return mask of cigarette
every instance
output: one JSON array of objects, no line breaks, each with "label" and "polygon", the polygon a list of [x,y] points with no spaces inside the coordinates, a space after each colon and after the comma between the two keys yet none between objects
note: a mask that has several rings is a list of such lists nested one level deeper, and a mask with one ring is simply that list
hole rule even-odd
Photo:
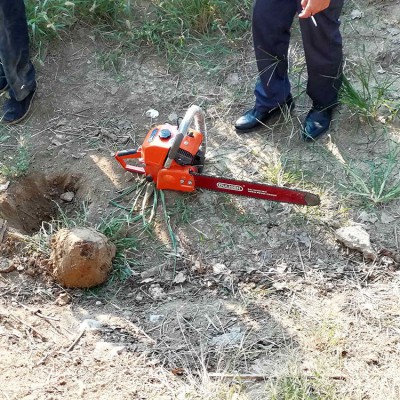
[{"label": "cigarette", "polygon": [[314,17],[315,16],[312,16],[310,17],[315,27],[317,27],[318,26],[316,21]]}]

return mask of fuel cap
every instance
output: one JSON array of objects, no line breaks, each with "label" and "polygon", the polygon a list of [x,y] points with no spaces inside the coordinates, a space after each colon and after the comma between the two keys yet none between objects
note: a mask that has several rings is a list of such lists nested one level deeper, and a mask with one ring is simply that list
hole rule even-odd
[{"label": "fuel cap", "polygon": [[171,131],[168,129],[162,129],[159,134],[159,137],[162,139],[167,139],[171,137]]}]

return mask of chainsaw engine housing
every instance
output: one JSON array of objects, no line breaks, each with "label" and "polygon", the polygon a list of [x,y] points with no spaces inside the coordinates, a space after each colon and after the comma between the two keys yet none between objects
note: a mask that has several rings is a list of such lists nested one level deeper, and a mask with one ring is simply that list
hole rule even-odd
[{"label": "chainsaw engine housing", "polygon": [[[191,172],[201,172],[204,164],[204,154],[200,149],[204,139],[203,134],[190,128],[184,137],[179,147],[178,151],[169,168],[165,168],[165,163],[178,132],[178,127],[170,124],[163,124],[152,128],[147,134],[142,145],[137,149],[120,152],[116,154],[116,158],[126,170],[134,172],[144,173],[148,179],[154,181],[158,189],[165,189],[185,191],[195,191],[194,182],[191,176]],[[132,158],[138,159],[140,167],[128,166],[123,159]]]}]

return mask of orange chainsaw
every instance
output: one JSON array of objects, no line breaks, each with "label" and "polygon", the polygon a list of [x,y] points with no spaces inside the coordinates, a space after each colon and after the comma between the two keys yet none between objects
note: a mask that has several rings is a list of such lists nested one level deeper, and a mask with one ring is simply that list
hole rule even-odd
[{"label": "orange chainsaw", "polygon": [[[152,128],[147,134],[142,145],[134,149],[123,150],[116,153],[115,158],[126,171],[145,175],[147,181],[154,182],[157,189],[192,192],[200,188],[219,192],[262,199],[271,201],[282,202],[311,206],[320,205],[320,200],[317,195],[304,191],[264,184],[206,175],[202,174],[205,160],[206,143],[207,139],[206,133],[204,112],[200,107],[193,105],[188,110],[178,126],[167,124],[160,125]],[[126,160],[136,159],[138,165],[128,164]]]}]

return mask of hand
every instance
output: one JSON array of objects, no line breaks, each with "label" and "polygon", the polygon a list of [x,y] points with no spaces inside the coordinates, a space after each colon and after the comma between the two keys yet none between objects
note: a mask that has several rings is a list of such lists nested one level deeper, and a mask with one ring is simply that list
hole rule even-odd
[{"label": "hand", "polygon": [[299,18],[308,18],[324,10],[329,7],[331,0],[302,0],[301,3],[303,10],[299,15]]}]

